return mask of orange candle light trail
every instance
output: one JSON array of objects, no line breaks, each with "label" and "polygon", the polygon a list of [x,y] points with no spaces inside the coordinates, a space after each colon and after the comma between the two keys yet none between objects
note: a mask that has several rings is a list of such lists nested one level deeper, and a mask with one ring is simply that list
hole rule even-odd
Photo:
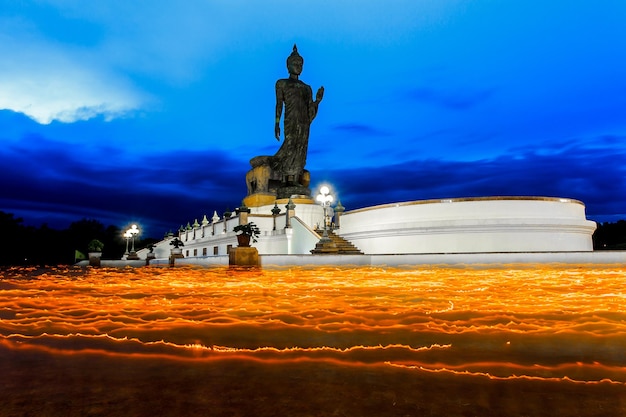
[{"label": "orange candle light trail", "polygon": [[88,354],[94,356],[204,364],[234,361],[277,366],[295,366],[303,363],[391,372],[395,369],[421,374],[467,375],[496,380],[559,381],[570,384],[605,384],[624,387],[626,383],[626,277],[622,267],[567,266],[505,267],[485,269],[429,267],[407,269],[371,267],[347,268],[326,267],[255,270],[176,268],[108,269],[5,269],[0,280],[0,348],[10,352],[40,352],[59,357]]}]

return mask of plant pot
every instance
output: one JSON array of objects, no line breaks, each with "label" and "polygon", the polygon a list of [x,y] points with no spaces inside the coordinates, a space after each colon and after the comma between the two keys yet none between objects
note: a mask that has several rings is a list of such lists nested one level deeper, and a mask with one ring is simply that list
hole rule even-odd
[{"label": "plant pot", "polygon": [[172,248],[171,251],[171,255],[182,255],[182,248]]},{"label": "plant pot", "polygon": [[102,252],[88,252],[89,260],[89,265],[92,266],[99,267],[101,264],[101,258]]},{"label": "plant pot", "polygon": [[238,246],[241,247],[250,247],[250,242],[251,236],[243,234],[239,234],[241,235],[237,235]]}]

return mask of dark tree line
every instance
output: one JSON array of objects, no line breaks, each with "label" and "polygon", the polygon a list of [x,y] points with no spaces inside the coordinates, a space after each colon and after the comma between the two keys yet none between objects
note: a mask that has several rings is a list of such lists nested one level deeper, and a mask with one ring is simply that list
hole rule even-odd
[{"label": "dark tree line", "polygon": [[620,220],[614,223],[604,222],[606,223],[598,223],[598,226],[593,236],[593,242],[594,250],[626,250],[626,220]]},{"label": "dark tree line", "polygon": [[[93,239],[97,239],[104,243],[102,259],[121,259],[126,249],[126,241],[122,236],[122,230],[114,225],[106,227],[97,220],[89,219],[84,219],[74,222],[65,230],[52,229],[45,224],[38,228],[24,225],[22,218],[16,218],[13,214],[0,211],[0,228],[3,232],[3,237],[0,249],[0,265],[6,266],[11,265],[67,265],[75,263],[76,250],[87,255],[87,245]],[[136,250],[156,240],[155,239],[136,239],[135,244]]]}]

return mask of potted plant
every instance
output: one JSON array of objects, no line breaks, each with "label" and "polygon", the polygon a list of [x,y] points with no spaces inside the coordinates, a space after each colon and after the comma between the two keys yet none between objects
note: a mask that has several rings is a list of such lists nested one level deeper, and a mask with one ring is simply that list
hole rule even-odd
[{"label": "potted plant", "polygon": [[241,247],[250,247],[250,239],[255,244],[260,234],[260,230],[256,224],[251,222],[245,224],[241,224],[234,227],[233,230],[237,234],[238,246]]},{"label": "potted plant", "polygon": [[87,246],[89,259],[89,264],[92,266],[100,266],[100,259],[102,254],[102,250],[104,245],[101,241],[97,239],[92,239]]},{"label": "potted plant", "polygon": [[97,239],[92,239],[89,243],[87,247],[89,254],[90,258],[92,255],[95,256],[100,257],[104,245],[101,241]]},{"label": "potted plant", "polygon": [[180,247],[184,246],[184,244],[178,237],[176,237],[169,242],[173,247],[171,250],[171,254],[174,255],[182,255],[182,248]]}]

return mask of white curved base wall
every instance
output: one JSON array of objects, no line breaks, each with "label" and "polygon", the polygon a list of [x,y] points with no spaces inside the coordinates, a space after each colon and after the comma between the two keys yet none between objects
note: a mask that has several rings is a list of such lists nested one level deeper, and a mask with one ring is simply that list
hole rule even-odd
[{"label": "white curved base wall", "polygon": [[475,198],[417,201],[383,205],[347,212],[341,217],[338,234],[350,241],[366,254],[455,253],[540,252],[576,252],[593,250],[592,236],[597,224],[585,218],[585,207],[580,201],[562,198],[534,197],[485,197]]}]

